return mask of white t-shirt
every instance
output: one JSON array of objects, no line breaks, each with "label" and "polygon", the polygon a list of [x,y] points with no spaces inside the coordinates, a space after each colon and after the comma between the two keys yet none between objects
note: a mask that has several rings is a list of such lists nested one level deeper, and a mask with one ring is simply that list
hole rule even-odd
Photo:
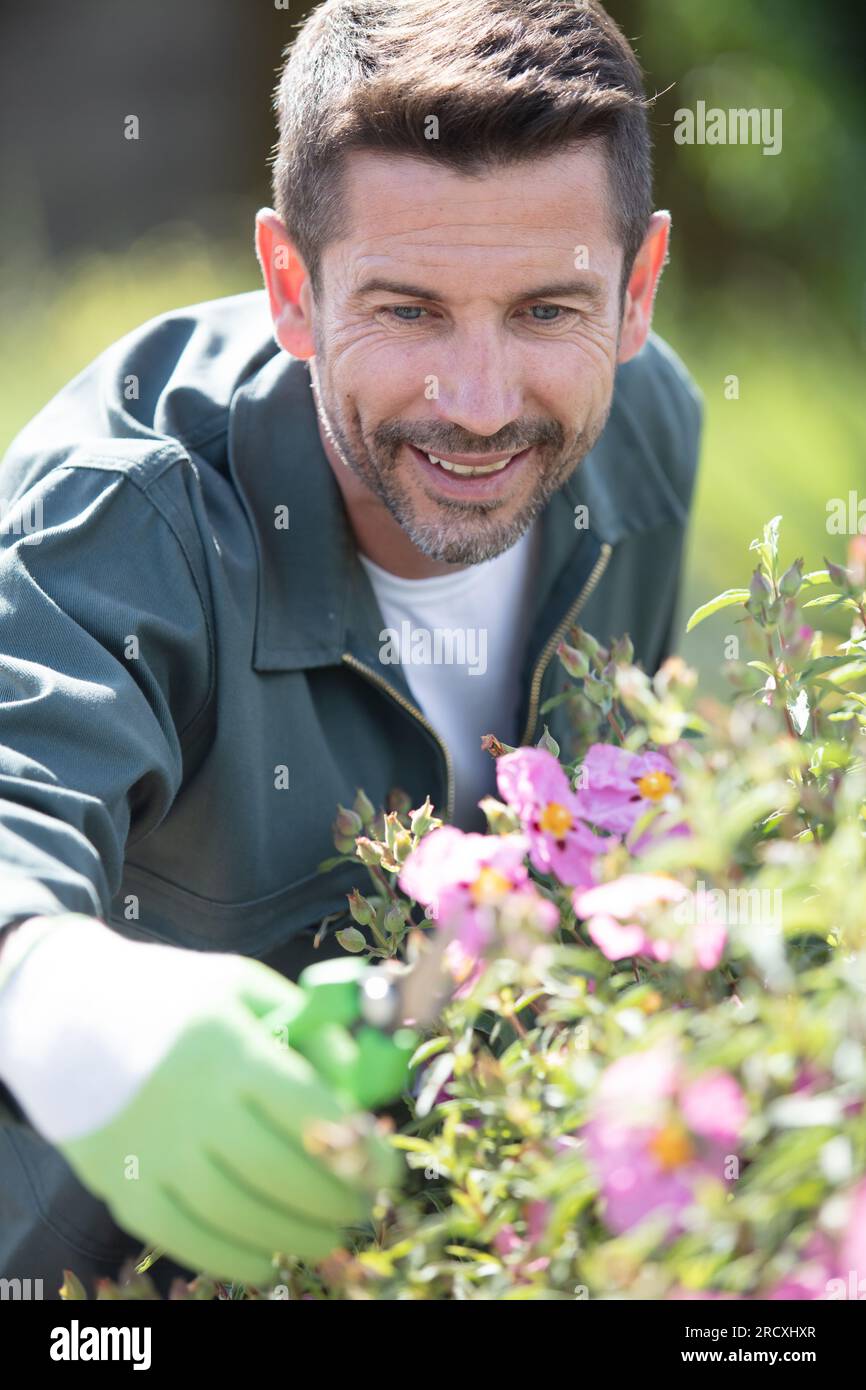
[{"label": "white t-shirt", "polygon": [[380,635],[379,655],[385,677],[389,663],[401,663],[414,699],[452,754],[455,779],[454,823],[464,830],[486,829],[485,819],[476,804],[484,795],[496,794],[495,759],[480,747],[481,736],[490,732],[505,743],[515,744],[520,733],[516,727],[520,669],[526,644],[540,529],[536,521],[513,547],[492,559],[451,574],[422,579],[407,579],[391,574],[358,552],[368,575],[386,625]]}]

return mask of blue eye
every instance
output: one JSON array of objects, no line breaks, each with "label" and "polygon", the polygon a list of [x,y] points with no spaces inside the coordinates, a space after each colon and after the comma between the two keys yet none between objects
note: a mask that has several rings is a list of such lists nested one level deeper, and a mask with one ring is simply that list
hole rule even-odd
[{"label": "blue eye", "polygon": [[550,316],[535,319],[539,322],[554,322],[558,320],[554,316],[571,313],[575,311],[566,309],[562,306],[551,305],[547,304],[537,304],[530,307],[532,312],[540,310]]},{"label": "blue eye", "polygon": [[[575,315],[578,311],[569,307],[549,304],[535,304],[530,307],[530,313],[537,323],[555,323],[561,321],[565,318]],[[400,322],[407,323],[418,323],[422,315],[429,314],[429,311],[421,306],[413,305],[389,305],[384,307],[384,311]]]}]

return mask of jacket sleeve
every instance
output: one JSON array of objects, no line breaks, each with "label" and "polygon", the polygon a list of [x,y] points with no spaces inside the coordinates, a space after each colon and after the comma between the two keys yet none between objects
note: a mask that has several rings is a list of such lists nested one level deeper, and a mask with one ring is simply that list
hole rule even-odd
[{"label": "jacket sleeve", "polygon": [[201,559],[184,524],[182,463],[178,459],[171,469],[163,469],[153,490],[122,469],[98,461],[58,465],[33,482],[4,512],[0,545],[0,930],[25,916],[80,912],[104,918],[120,886],[125,847],[149,833],[166,816],[183,780],[183,740],[210,701],[214,673],[212,617],[201,581]]}]

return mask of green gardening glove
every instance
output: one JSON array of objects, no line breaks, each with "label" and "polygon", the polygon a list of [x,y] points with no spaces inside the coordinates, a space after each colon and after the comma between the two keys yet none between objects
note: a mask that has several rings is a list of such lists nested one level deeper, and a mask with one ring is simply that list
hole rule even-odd
[{"label": "green gardening glove", "polygon": [[[311,967],[312,985],[306,990],[250,958],[127,942],[97,923],[71,922],[34,947],[0,998],[35,1028],[20,1072],[5,1078],[36,1125],[61,1150],[84,1185],[105,1200],[119,1225],[187,1266],[224,1280],[266,1285],[274,1280],[274,1252],[316,1263],[345,1242],[345,1229],[368,1221],[376,1192],[400,1184],[404,1161],[362,1108],[399,1094],[405,1082],[414,1034],[388,1036],[358,1019],[362,961],[334,961]],[[54,1009],[37,1024],[39,1001],[47,995]]]}]

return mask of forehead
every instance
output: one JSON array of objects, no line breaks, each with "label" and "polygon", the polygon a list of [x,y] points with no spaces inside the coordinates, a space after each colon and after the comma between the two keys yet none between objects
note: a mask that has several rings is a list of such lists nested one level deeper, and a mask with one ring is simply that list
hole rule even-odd
[{"label": "forehead", "polygon": [[594,140],[548,156],[490,167],[478,175],[468,175],[428,159],[370,151],[352,151],[346,158],[342,183],[347,233],[324,249],[323,263],[330,261],[349,289],[372,270],[381,273],[413,265],[446,273],[462,271],[507,274],[511,267],[522,273],[531,268],[562,271],[574,267],[577,246],[587,246],[591,265],[601,272],[616,273],[620,249],[614,232],[606,155],[600,141]]}]

